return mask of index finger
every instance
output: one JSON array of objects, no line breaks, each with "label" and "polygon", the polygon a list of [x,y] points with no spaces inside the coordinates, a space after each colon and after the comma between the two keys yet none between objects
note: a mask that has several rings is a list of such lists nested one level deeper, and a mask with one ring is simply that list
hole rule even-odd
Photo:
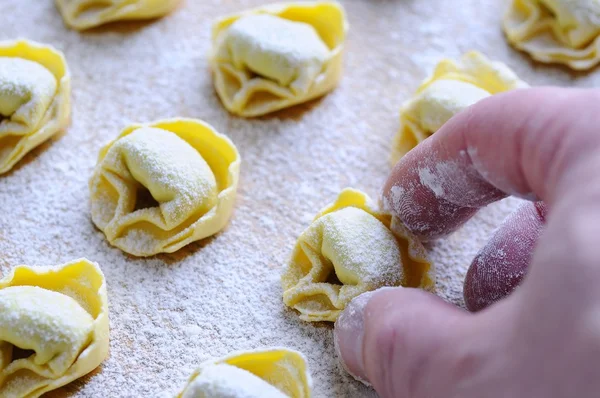
[{"label": "index finger", "polygon": [[558,142],[563,139],[566,132],[580,123],[579,111],[596,102],[582,97],[583,90],[552,88],[538,88],[517,90],[484,99],[451,119],[437,132],[407,154],[396,164],[384,186],[382,200],[384,208],[399,218],[411,231],[424,240],[439,238],[452,233],[484,206],[510,195],[514,195],[532,200],[548,200],[548,170],[540,170],[539,165],[552,165]]}]

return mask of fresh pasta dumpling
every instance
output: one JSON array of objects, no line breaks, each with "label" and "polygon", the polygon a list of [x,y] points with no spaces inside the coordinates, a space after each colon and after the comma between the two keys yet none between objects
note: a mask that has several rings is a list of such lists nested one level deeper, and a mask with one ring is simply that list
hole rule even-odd
[{"label": "fresh pasta dumpling", "polygon": [[504,31],[510,43],[517,48],[528,53],[537,61],[549,63],[561,63],[577,70],[589,69],[597,65],[600,61],[600,1],[596,0],[512,0],[510,7],[504,18]]},{"label": "fresh pasta dumpling", "polygon": [[234,204],[239,174],[240,156],[234,144],[227,138],[202,121],[190,119],[171,119],[144,125],[134,125],[127,128],[117,138],[102,149],[90,183],[92,220],[105,235],[111,244],[130,254],[138,256],[149,256],[163,252],[171,253],[190,243],[210,236],[221,230],[229,220]]},{"label": "fresh pasta dumpling", "polygon": [[38,267],[18,266],[7,276],[0,280],[0,397],[33,398],[72,382],[95,369],[108,356],[109,342],[109,332],[107,294],[104,276],[97,264],[81,259],[56,267]]},{"label": "fresh pasta dumpling", "polygon": [[54,48],[29,41],[0,41],[0,174],[6,173],[31,150],[65,128],[69,122],[70,110],[70,76],[64,56]]},{"label": "fresh pasta dumpling", "polygon": [[503,63],[491,61],[483,55],[474,50],[463,55],[459,63],[449,59],[444,59],[438,63],[432,75],[423,82],[412,97],[402,105],[400,112],[400,129],[392,142],[391,163],[395,164],[399,159],[414,147],[434,133],[453,116],[482,99],[495,94],[518,88],[527,87],[526,83],[519,79],[516,74]]},{"label": "fresh pasta dumpling", "polygon": [[211,58],[216,90],[226,109],[235,114],[246,117],[258,116],[314,99],[333,89],[341,78],[343,46],[347,29],[345,14],[340,4],[333,2],[318,2],[275,4],[251,10],[219,20],[213,27],[213,52]]},{"label": "fresh pasta dumpling", "polygon": [[193,373],[183,391],[178,394],[175,398],[307,398],[311,396],[311,379],[306,360],[302,354],[293,350],[282,348],[272,348],[253,351],[237,352],[220,359],[207,361],[203,364]]},{"label": "fresh pasta dumpling", "polygon": [[386,286],[416,287],[430,290],[434,289],[435,275],[434,268],[421,244],[396,218],[377,209],[366,194],[352,189],[345,189],[334,202],[319,213],[308,228],[299,237],[288,264],[282,273],[283,300],[286,305],[298,311],[303,321],[329,321],[334,322],[349,302],[360,294]]},{"label": "fresh pasta dumpling", "polygon": [[56,4],[65,22],[70,28],[78,30],[84,30],[111,22],[123,20],[140,20],[156,18],[166,15],[170,12],[179,4],[181,0],[104,0],[100,1],[96,0],[56,0]]}]

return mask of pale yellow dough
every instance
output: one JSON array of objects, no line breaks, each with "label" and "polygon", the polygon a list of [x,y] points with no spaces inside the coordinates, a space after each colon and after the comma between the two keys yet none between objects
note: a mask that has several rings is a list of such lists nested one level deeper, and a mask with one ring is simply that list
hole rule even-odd
[{"label": "pale yellow dough", "polygon": [[284,348],[269,348],[253,351],[237,352],[216,360],[210,360],[204,363],[193,373],[184,389],[175,398],[309,398],[311,394],[311,387],[312,383],[306,360],[302,354],[296,351]]},{"label": "pale yellow dough", "polygon": [[110,243],[128,253],[138,256],[149,256],[163,252],[171,253],[192,242],[211,236],[224,228],[231,215],[235,199],[239,175],[240,157],[235,145],[227,138],[202,121],[191,119],[171,119],[144,125],[134,125],[127,128],[117,138],[102,149],[90,183],[92,220],[99,229],[103,231]]},{"label": "pale yellow dough", "polygon": [[0,42],[0,174],[6,173],[31,150],[68,126],[70,114],[70,74],[63,54],[52,47],[25,40]]},{"label": "pale yellow dough", "polygon": [[213,28],[213,49],[211,59],[216,91],[224,105],[232,113],[246,117],[258,116],[314,99],[333,89],[340,79],[342,70],[342,54],[347,28],[344,10],[339,3],[323,1],[314,2],[273,4],[224,18],[216,22]]},{"label": "pale yellow dough", "polygon": [[172,11],[182,0],[104,0],[100,1],[96,0],[56,0],[56,4],[65,22],[70,28],[78,30],[84,30],[111,22],[123,20],[139,20],[157,18],[165,15]]},{"label": "pale yellow dough", "polygon": [[55,267],[38,267],[18,266],[8,275],[0,280],[0,396],[7,398],[33,398],[72,382],[95,369],[108,356],[109,344],[109,329],[107,295],[104,276],[97,264],[81,259]]},{"label": "pale yellow dough", "polygon": [[345,189],[334,202],[321,211],[306,230],[299,237],[288,264],[282,273],[283,300],[286,305],[298,311],[302,320],[309,321],[329,321],[334,322],[349,302],[360,294],[386,286],[417,287],[433,291],[435,283],[435,272],[423,246],[396,218],[378,209],[367,195],[357,190]]},{"label": "pale yellow dough", "polygon": [[508,40],[513,46],[530,54],[532,58],[540,62],[565,64],[573,69],[580,70],[589,69],[597,65],[600,61],[600,0],[511,0],[511,4],[504,18],[503,27]]},{"label": "pale yellow dough", "polygon": [[492,61],[480,53],[472,51],[464,54],[459,63],[449,59],[444,59],[438,63],[432,75],[422,83],[412,97],[402,105],[400,112],[400,128],[392,143],[390,160],[393,165],[410,150],[434,133],[453,116],[482,99],[495,94],[519,88],[529,87],[526,83],[519,79],[515,73],[502,63]]}]

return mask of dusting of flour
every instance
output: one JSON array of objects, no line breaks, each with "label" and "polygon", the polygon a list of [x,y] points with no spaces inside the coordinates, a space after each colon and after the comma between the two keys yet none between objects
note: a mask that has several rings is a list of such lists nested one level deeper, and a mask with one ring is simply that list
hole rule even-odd
[{"label": "dusting of flour", "polygon": [[[307,227],[316,213],[349,185],[375,196],[380,191],[388,170],[389,145],[398,128],[399,108],[441,57],[456,57],[472,48],[508,64],[521,78],[533,85],[550,84],[582,86],[600,86],[600,75],[572,76],[562,68],[535,65],[506,44],[499,25],[505,1],[432,1],[344,1],[350,24],[344,73],[340,86],[324,99],[269,117],[249,120],[228,116],[214,93],[207,64],[211,21],[224,14],[263,4],[265,0],[187,0],[171,16],[149,23],[119,24],[85,33],[68,31],[51,1],[7,0],[0,1],[1,40],[22,37],[50,43],[65,52],[73,77],[73,122],[67,133],[28,155],[12,172],[0,177],[0,270],[4,274],[16,264],[53,265],[84,256],[100,264],[107,279],[110,309],[111,355],[94,373],[77,381],[49,397],[170,397],[184,386],[193,369],[210,357],[221,357],[232,351],[278,345],[300,350],[307,356],[314,382],[313,397],[372,397],[374,392],[351,378],[336,362],[331,326],[301,322],[294,312],[283,307],[279,276],[298,235]],[[240,187],[232,222],[221,234],[172,254],[145,259],[133,258],[110,246],[90,221],[88,181],[101,146],[130,124],[177,116],[202,118],[234,141],[242,155]],[[468,265],[492,231],[519,201],[509,200],[485,209],[470,223],[448,239],[428,247],[437,264],[438,294],[451,302],[462,304],[462,281]]]},{"label": "dusting of flour", "polygon": [[251,373],[243,369],[226,364],[217,364],[203,368],[201,372],[195,379],[190,382],[181,398],[211,397],[228,398],[286,398],[287,396],[275,387]]},{"label": "dusting of flour", "polygon": [[402,255],[395,237],[387,227],[373,216],[361,209],[351,207],[347,207],[326,215],[316,221],[322,225],[323,242],[322,253],[332,261],[335,267],[341,267],[341,269],[336,269],[337,275],[341,282],[348,285],[363,284],[370,286],[399,285],[402,277]]}]

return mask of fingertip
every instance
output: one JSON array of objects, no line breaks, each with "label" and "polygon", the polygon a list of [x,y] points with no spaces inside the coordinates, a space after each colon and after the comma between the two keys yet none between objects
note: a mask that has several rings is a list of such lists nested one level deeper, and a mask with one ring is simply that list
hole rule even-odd
[{"label": "fingertip", "polygon": [[506,196],[503,193],[485,181],[473,166],[465,149],[462,134],[446,134],[442,129],[409,152],[396,164],[385,183],[382,193],[382,201],[384,209],[400,219],[409,230],[422,240],[427,241],[444,237],[455,231],[467,221],[482,207]]},{"label": "fingertip", "polygon": [[468,316],[466,312],[434,295],[419,289],[404,288],[383,292],[372,298],[368,304],[365,311],[364,367],[369,380],[381,396],[431,396],[431,387],[430,378],[439,371],[443,372],[448,363],[444,364],[440,361],[442,352],[453,349],[456,336],[462,329],[459,324]]},{"label": "fingertip", "polygon": [[364,366],[363,346],[365,333],[365,309],[372,298],[389,291],[404,288],[398,287],[383,287],[374,291],[364,293],[358,296],[351,301],[340,315],[334,325],[334,343],[337,356],[343,368],[353,377],[364,384],[370,386]]},{"label": "fingertip", "polygon": [[369,301],[376,291],[365,293],[355,298],[347,305],[345,309],[340,315],[334,325],[334,343],[338,359],[344,369],[353,377],[357,380],[367,385],[370,385],[367,380],[367,376],[364,369],[363,356],[363,345],[365,329],[364,324],[364,310]]},{"label": "fingertip", "polygon": [[526,273],[536,244],[543,230],[546,212],[546,207],[542,202],[536,203],[526,203],[506,219],[483,249],[479,252],[471,264],[465,278],[463,292],[466,308],[473,312],[479,311],[487,307],[509,295],[520,285]]},{"label": "fingertip", "polygon": [[[478,208],[459,206],[440,198],[436,197],[434,193],[421,185],[400,182],[389,186],[383,193],[383,208],[395,216],[418,238],[422,241],[430,241],[446,237],[457,230],[477,212]],[[390,181],[400,181],[404,177]],[[411,181],[407,177],[404,181]]]},{"label": "fingertip", "polygon": [[358,380],[373,386],[381,396],[399,396],[412,388],[415,365],[432,359],[438,347],[445,344],[451,334],[447,329],[452,321],[465,314],[465,312],[433,295],[418,289],[400,288],[386,288],[362,295],[352,301],[336,322],[334,334],[337,353],[343,367]]},{"label": "fingertip", "polygon": [[[568,165],[584,150],[593,151],[599,141],[594,130],[599,114],[591,109],[591,101],[598,97],[598,91],[545,87],[510,91],[486,98],[453,117],[436,132],[404,156],[394,167],[384,187],[383,201],[389,211],[401,220],[411,231],[424,240],[435,239],[449,234],[462,225],[480,208],[509,195],[552,203],[558,180]],[[566,108],[574,111],[565,113]]]}]

